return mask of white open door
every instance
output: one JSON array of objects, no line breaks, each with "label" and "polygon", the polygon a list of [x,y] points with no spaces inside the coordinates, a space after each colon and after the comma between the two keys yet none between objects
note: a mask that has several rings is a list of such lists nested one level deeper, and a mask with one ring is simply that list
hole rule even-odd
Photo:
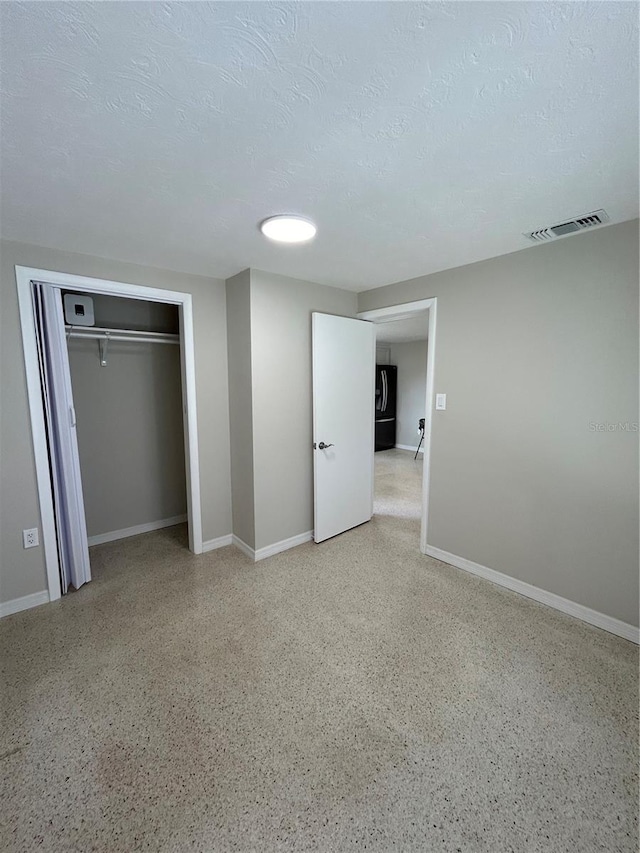
[{"label": "white open door", "polygon": [[314,541],[320,542],[371,519],[373,512],[374,410],[375,390],[375,329],[372,323],[338,316],[312,313],[313,348],[313,427],[314,457]]}]

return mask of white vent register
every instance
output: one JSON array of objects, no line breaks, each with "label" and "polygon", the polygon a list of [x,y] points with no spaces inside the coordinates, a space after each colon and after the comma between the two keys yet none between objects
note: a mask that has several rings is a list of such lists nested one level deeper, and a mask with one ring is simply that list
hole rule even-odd
[{"label": "white vent register", "polygon": [[585,229],[605,224],[609,221],[609,215],[602,209],[600,209],[573,219],[551,226],[549,226],[525,233],[524,236],[536,243],[541,243],[561,237],[567,236]]}]

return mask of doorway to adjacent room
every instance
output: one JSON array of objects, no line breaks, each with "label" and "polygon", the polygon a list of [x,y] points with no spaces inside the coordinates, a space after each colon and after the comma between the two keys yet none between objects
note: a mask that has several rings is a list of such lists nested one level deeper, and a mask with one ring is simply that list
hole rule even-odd
[{"label": "doorway to adjacent room", "polygon": [[376,327],[376,368],[374,486],[374,515],[394,517],[416,526],[416,540],[419,531],[420,550],[424,553],[427,536],[428,498],[430,468],[431,426],[433,403],[433,371],[435,348],[436,299],[430,299],[360,313],[359,318],[373,322]]}]

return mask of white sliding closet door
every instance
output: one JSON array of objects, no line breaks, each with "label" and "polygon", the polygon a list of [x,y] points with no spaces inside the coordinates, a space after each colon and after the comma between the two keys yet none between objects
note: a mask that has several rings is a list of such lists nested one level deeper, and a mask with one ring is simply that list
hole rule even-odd
[{"label": "white sliding closet door", "polygon": [[51,285],[33,282],[33,290],[41,375],[53,490],[62,592],[66,593],[70,584],[76,589],[91,579],[89,556],[72,390],[61,293],[59,289]]}]

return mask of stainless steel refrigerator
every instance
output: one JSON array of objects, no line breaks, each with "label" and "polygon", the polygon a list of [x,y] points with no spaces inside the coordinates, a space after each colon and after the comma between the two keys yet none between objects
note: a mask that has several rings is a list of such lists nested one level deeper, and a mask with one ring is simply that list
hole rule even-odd
[{"label": "stainless steel refrigerator", "polygon": [[394,447],[396,442],[396,409],[397,387],[397,367],[392,365],[376,365],[375,414],[375,451],[390,449]]}]

